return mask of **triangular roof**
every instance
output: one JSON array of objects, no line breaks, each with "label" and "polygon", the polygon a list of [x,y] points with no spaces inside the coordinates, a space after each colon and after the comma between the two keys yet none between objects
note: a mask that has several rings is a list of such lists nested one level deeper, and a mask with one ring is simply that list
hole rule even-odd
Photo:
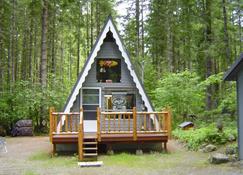
[{"label": "triangular roof", "polygon": [[243,54],[242,52],[240,56],[235,62],[225,74],[224,76],[224,80],[227,81],[236,81],[238,72],[242,69],[243,69]]},{"label": "triangular roof", "polygon": [[132,65],[129,54],[128,53],[125,48],[121,38],[115,26],[111,16],[109,16],[106,21],[104,26],[99,35],[89,55],[77,80],[75,85],[72,90],[71,94],[69,96],[68,100],[67,100],[64,108],[64,112],[69,112],[73,105],[76,99],[76,97],[79,93],[80,88],[81,89],[86,77],[88,74],[88,72],[91,68],[92,63],[94,62],[98,52],[100,49],[103,42],[106,37],[106,34],[110,31],[111,31],[115,40],[116,44],[117,44],[122,56],[123,57],[128,69],[129,70],[137,89],[138,89],[139,93],[141,96],[145,106],[147,107],[148,111],[153,111],[153,107],[146,93],[145,94],[145,90]]}]

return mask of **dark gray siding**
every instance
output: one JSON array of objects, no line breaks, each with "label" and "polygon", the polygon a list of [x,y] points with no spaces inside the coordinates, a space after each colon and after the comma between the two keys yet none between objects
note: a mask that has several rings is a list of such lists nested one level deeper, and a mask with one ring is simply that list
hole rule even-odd
[{"label": "dark gray siding", "polygon": [[[101,97],[105,96],[104,95],[104,90],[110,89],[123,90],[130,90],[135,92],[136,96],[136,102],[137,110],[140,111],[141,109],[142,101],[141,96],[138,91],[128,68],[125,62],[122,58],[121,52],[119,51],[118,47],[115,43],[109,42],[104,42],[101,47],[100,51],[98,53],[94,63],[93,63],[91,68],[89,71],[84,83],[83,82],[83,87],[99,87],[103,90],[102,91]],[[96,62],[97,58],[104,58],[121,59],[121,82],[119,83],[101,83],[97,82],[96,75]],[[76,99],[73,106],[72,111],[79,111],[79,98],[78,100]],[[101,98],[101,104],[102,109],[104,106],[103,98]]]},{"label": "dark gray siding", "polygon": [[243,69],[238,73],[237,84],[237,90],[238,94],[237,92],[238,106],[238,139],[239,155],[239,159],[242,160],[243,160]]}]

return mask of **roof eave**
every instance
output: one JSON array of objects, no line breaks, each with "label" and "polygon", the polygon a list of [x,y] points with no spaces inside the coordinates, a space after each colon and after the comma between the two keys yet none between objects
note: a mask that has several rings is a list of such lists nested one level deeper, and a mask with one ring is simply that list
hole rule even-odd
[{"label": "roof eave", "polygon": [[239,72],[241,66],[242,68],[243,64],[243,53],[241,53],[240,56],[229,69],[225,74],[223,78],[224,81],[236,81],[238,72]]}]

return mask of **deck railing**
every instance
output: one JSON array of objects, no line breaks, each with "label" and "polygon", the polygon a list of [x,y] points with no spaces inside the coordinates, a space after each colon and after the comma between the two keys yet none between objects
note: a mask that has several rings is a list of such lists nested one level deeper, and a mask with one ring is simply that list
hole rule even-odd
[{"label": "deck railing", "polygon": [[[80,112],[62,113],[64,112],[55,112],[55,111],[54,107],[50,107],[49,111],[50,123],[50,140],[52,143],[53,139],[53,134],[61,134],[76,133],[78,134],[79,160],[83,160],[83,141],[84,135],[83,116],[83,110],[81,107]],[[55,150],[55,148],[52,149]]]},{"label": "deck railing", "polygon": [[104,133],[133,133],[133,139],[137,141],[137,134],[140,133],[164,132],[166,133],[167,132],[169,139],[171,136],[171,114],[169,109],[159,112],[142,112],[136,111],[136,110],[135,106],[131,112],[109,112],[101,111],[100,108],[97,108],[97,136],[99,141],[101,138],[101,134]]},{"label": "deck railing", "polygon": [[49,112],[50,118],[50,133],[65,133],[74,132],[78,132],[79,125],[80,119],[80,113],[82,112],[72,112],[68,113],[60,112],[55,112],[55,109],[52,107],[51,107]]}]

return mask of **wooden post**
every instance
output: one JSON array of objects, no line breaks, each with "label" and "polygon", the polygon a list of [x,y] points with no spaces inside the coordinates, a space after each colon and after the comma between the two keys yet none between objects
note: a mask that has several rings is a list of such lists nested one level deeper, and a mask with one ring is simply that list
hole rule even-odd
[{"label": "wooden post", "polygon": [[136,141],[137,139],[137,118],[136,111],[136,107],[133,107],[133,140]]},{"label": "wooden post", "polygon": [[73,118],[71,113],[70,118],[70,130],[72,133],[73,129],[73,125],[72,127],[73,123]]},{"label": "wooden post", "polygon": [[120,119],[121,121],[121,114],[118,114],[118,130],[120,133],[121,129],[121,124],[119,123],[121,123]]},{"label": "wooden post", "polygon": [[128,130],[130,133],[130,118],[131,118],[129,113],[128,116]]},{"label": "wooden post", "polygon": [[55,115],[53,116],[54,120],[54,132],[57,132],[57,123],[58,119],[57,121],[57,115]]},{"label": "wooden post", "polygon": [[166,108],[168,109],[167,122],[168,138],[171,139],[172,135],[171,133],[172,133],[171,119],[172,118],[171,115],[171,109],[170,108]]},{"label": "wooden post", "polygon": [[50,140],[52,143],[53,137],[54,128],[53,124],[54,126],[53,119],[52,112],[54,112],[54,107],[50,107],[49,110],[49,117],[50,121],[49,119],[50,124],[49,128],[50,128],[49,134]]},{"label": "wooden post", "polygon": [[82,161],[83,159],[83,124],[82,121],[79,125],[78,140],[78,145],[79,159],[80,160]]},{"label": "wooden post", "polygon": [[146,121],[147,117],[145,113],[144,115],[144,124],[143,128],[144,126],[144,131],[147,131],[147,126]]},{"label": "wooden post", "polygon": [[65,132],[68,132],[68,115],[65,115]]},{"label": "wooden post", "polygon": [[83,126],[83,110],[81,107],[80,112],[80,122],[78,132],[78,144],[79,160],[81,160],[82,162],[83,158],[83,139],[84,135]]},{"label": "wooden post", "polygon": [[97,107],[97,136],[99,143],[101,140],[101,127],[100,120],[101,122],[100,117],[100,109],[101,108]]}]

